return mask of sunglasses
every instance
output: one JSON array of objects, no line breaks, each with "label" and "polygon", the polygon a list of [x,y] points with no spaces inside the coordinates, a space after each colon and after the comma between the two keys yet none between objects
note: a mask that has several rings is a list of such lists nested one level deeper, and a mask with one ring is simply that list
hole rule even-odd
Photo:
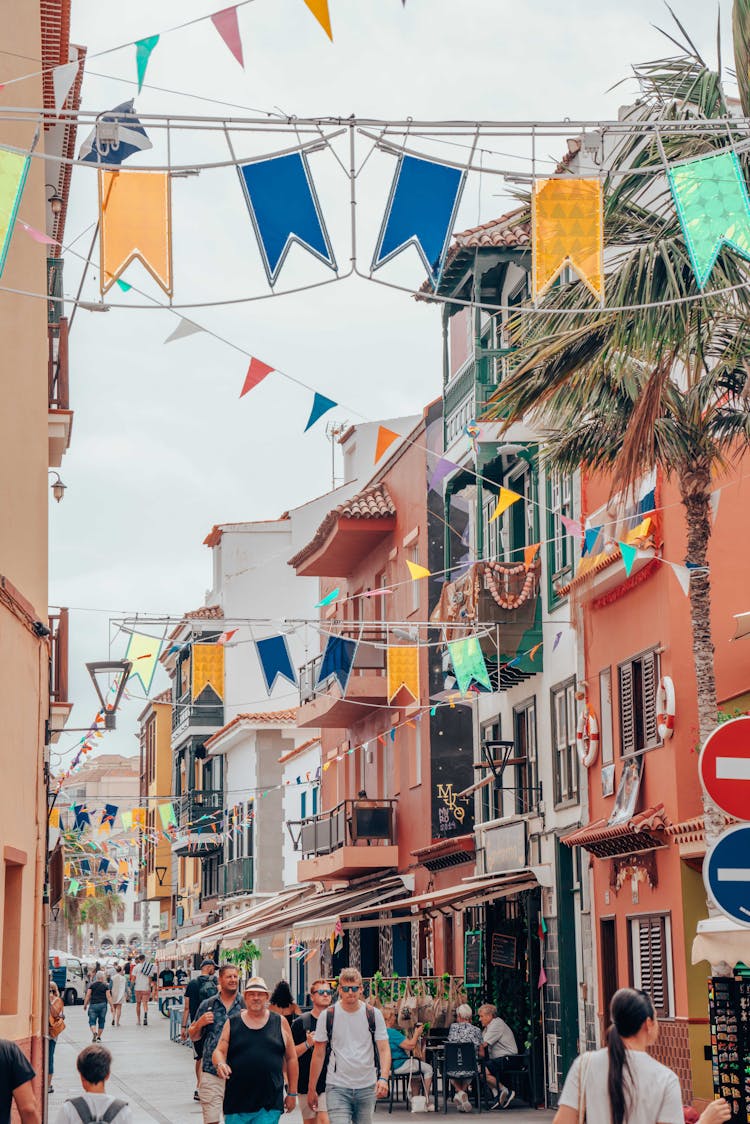
[{"label": "sunglasses", "polygon": [[359,991],[361,985],[340,985],[339,990],[344,993],[353,993]]},{"label": "sunglasses", "polygon": [[317,990],[311,994],[326,995],[332,995],[332,989],[328,988],[315,989]]}]

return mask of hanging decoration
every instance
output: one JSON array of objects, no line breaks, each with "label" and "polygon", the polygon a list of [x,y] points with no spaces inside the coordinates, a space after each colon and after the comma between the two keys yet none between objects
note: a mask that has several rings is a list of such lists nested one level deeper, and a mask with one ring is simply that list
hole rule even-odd
[{"label": "hanging decoration", "polygon": [[459,694],[465,694],[473,680],[490,691],[491,685],[484,658],[478,638],[474,635],[463,639],[449,642],[448,646],[457,682],[457,686]]},{"label": "hanging decoration", "polygon": [[631,573],[638,551],[635,547],[627,543],[618,541],[618,546],[623,560],[626,576],[629,577]]},{"label": "hanging decoration", "polygon": [[583,538],[584,530],[582,524],[578,521],[561,514],[559,517],[566,533],[574,537]]},{"label": "hanging decoration", "polygon": [[81,805],[74,805],[73,810],[75,821],[75,826],[77,830],[81,830],[86,826],[91,826],[91,823],[89,813],[85,806]]},{"label": "hanging decoration", "polygon": [[286,638],[282,633],[255,642],[257,652],[264,678],[268,695],[271,695],[279,676],[296,686],[298,681],[292,663]]},{"label": "hanging decoration", "polygon": [[135,153],[151,149],[153,145],[139,119],[134,113],[134,99],[130,100],[99,116],[95,127],[83,143],[79,153],[79,160],[98,164],[119,165],[126,159]]},{"label": "hanging decoration", "polygon": [[340,589],[337,587],[330,592],[316,603],[315,608],[323,608],[335,602],[340,597]]},{"label": "hanging decoration", "polygon": [[111,828],[114,824],[118,811],[118,806],[108,803],[106,803],[102,812],[101,821],[101,826],[108,826]]},{"label": "hanging decoration", "polygon": [[261,382],[267,375],[275,370],[275,368],[252,356],[239,398],[244,396]]},{"label": "hanging decoration", "polygon": [[603,529],[603,525],[600,525],[585,529],[584,538],[584,545],[582,551],[583,556],[590,553]]},{"label": "hanging decoration", "polygon": [[197,333],[204,332],[204,329],[198,324],[183,317],[179,317],[178,322],[174,329],[164,341],[165,344],[177,340],[188,337]]},{"label": "hanging decoration", "polygon": [[224,661],[225,649],[223,645],[215,643],[195,643],[192,648],[192,681],[191,696],[193,700],[197,699],[202,693],[206,687],[211,687],[219,699],[224,699]]},{"label": "hanging decoration", "polygon": [[541,543],[539,543],[529,545],[524,548],[524,568],[528,571],[532,564],[540,548]]},{"label": "hanging decoration", "polygon": [[668,179],[699,290],[703,290],[723,246],[727,245],[746,259],[750,259],[750,201],[747,188],[737,155],[734,151],[725,151],[715,155],[698,158],[668,169]]},{"label": "hanging decoration", "polygon": [[387,651],[387,691],[388,703],[391,704],[402,688],[406,689],[411,695],[415,702],[419,702],[419,648],[415,646],[388,646]]},{"label": "hanging decoration", "polygon": [[32,226],[18,219],[17,223],[31,239],[38,243],[46,245],[55,246],[60,245],[57,241],[49,236],[45,233],[38,230]]},{"label": "hanging decoration", "polygon": [[314,399],[309,417],[304,429],[304,433],[308,431],[324,414],[338,405],[338,403],[316,391],[314,395]]},{"label": "hanging decoration", "polygon": [[134,632],[130,635],[126,651],[125,658],[133,664],[128,680],[140,679],[145,695],[149,696],[163,642],[162,640],[149,635]]},{"label": "hanging decoration", "polygon": [[339,636],[328,636],[316,683],[316,689],[320,687],[332,676],[338,681],[343,695],[345,695],[357,648],[357,641]]},{"label": "hanging decoration", "polygon": [[242,43],[239,28],[237,10],[236,5],[210,14],[210,18],[223,41],[239,64],[244,70],[244,60]]},{"label": "hanging decoration", "polygon": [[53,92],[55,107],[58,115],[62,109],[74,84],[80,64],[78,59],[53,68],[52,73]]},{"label": "hanging decoration", "polygon": [[238,172],[257,238],[269,284],[274,285],[292,244],[296,242],[336,272],[336,262],[308,165],[306,154],[302,151],[237,166]]},{"label": "hanging decoration", "polygon": [[603,227],[603,196],[601,180],[597,179],[564,178],[543,180],[535,182],[532,200],[532,296],[535,301],[547,290],[567,265],[572,268],[597,300],[604,302]]},{"label": "hanging decoration", "polygon": [[490,524],[498,518],[513,504],[524,497],[520,494],[501,486],[498,496],[497,504],[489,520]]},{"label": "hanging decoration", "polygon": [[332,31],[330,17],[328,0],[304,0],[306,5],[318,21],[330,40],[332,41]]},{"label": "hanging decoration", "polygon": [[29,169],[30,159],[28,155],[0,147],[0,275],[2,275],[19,206]]},{"label": "hanging decoration", "polygon": [[138,92],[141,92],[148,64],[152,53],[159,41],[159,35],[154,35],[139,40],[135,42],[136,52],[136,63],[138,86]]},{"label": "hanging decoration", "polygon": [[445,478],[453,472],[456,466],[454,462],[444,457],[440,457],[435,466],[429,478],[428,485],[428,489],[432,491],[440,491],[440,485]]},{"label": "hanging decoration", "polygon": [[415,246],[425,266],[431,284],[436,288],[439,283],[466,175],[462,170],[432,161],[403,154],[399,159],[371,268],[373,272],[389,261],[410,245]]},{"label": "hanging decoration", "polygon": [[406,558],[406,564],[412,580],[419,580],[432,575],[429,569]]},{"label": "hanging decoration", "polygon": [[139,171],[99,171],[100,222],[100,289],[102,296],[108,291],[131,262],[138,258],[168,296],[172,296],[172,266],[170,178],[167,173]]},{"label": "hanging decoration", "polygon": [[680,565],[676,563],[668,563],[671,567],[675,576],[677,579],[685,596],[689,596],[690,586],[691,570],[686,566]]},{"label": "hanging decoration", "polygon": [[394,441],[398,439],[401,435],[381,425],[378,427],[374,463],[377,464]]},{"label": "hanging decoration", "polygon": [[77,879],[73,878],[70,881],[68,888],[68,894],[72,896],[76,896],[80,888],[80,883]]}]

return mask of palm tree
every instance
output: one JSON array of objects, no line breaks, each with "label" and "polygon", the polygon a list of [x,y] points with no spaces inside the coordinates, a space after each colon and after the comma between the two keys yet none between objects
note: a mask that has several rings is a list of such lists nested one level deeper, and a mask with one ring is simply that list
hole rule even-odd
[{"label": "palm tree", "polygon": [[73,937],[74,951],[81,953],[81,941],[83,924],[88,924],[93,927],[95,944],[98,949],[99,928],[110,926],[123,904],[122,898],[117,894],[97,891],[93,896],[87,896],[83,888],[79,888],[78,892],[74,895],[66,893],[63,900],[63,915],[67,928]]},{"label": "palm tree", "polygon": [[[687,563],[693,568],[689,599],[701,742],[717,722],[707,550],[711,534],[710,499],[712,472],[740,454],[750,439],[750,417],[744,392],[750,340],[750,265],[727,247],[721,251],[705,294],[699,290],[665,177],[639,172],[727,147],[732,128],[719,74],[709,68],[688,38],[680,56],[636,67],[642,94],[630,116],[636,127],[614,152],[605,177],[605,245],[613,249],[607,270],[607,305],[612,308],[582,315],[577,311],[592,304],[581,281],[561,285],[542,301],[549,315],[521,312],[511,328],[521,344],[515,358],[519,362],[492,399],[484,419],[504,420],[506,427],[530,413],[549,431],[546,457],[551,466],[568,472],[582,467],[611,473],[613,491],[629,491],[655,465],[677,481],[687,523]],[[664,129],[661,138],[649,121],[694,122],[725,118],[726,128],[684,131]],[[704,797],[706,844],[711,844],[724,827],[723,815]]]}]

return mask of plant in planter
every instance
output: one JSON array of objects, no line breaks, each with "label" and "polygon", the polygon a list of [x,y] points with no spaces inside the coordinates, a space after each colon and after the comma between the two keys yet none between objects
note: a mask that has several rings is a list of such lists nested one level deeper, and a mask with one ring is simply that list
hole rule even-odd
[{"label": "plant in planter", "polygon": [[233,964],[239,968],[245,976],[250,976],[253,971],[253,964],[261,958],[261,951],[258,945],[252,940],[246,940],[239,948],[226,951],[223,958],[229,963]]}]

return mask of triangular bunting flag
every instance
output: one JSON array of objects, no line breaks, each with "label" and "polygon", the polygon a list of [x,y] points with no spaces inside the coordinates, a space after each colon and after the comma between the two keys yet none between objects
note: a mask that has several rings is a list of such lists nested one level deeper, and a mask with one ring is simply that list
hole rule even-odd
[{"label": "triangular bunting flag", "polygon": [[320,608],[325,607],[337,600],[340,594],[339,588],[337,587],[332,591],[316,603],[315,608]]},{"label": "triangular bunting flag", "polygon": [[210,686],[220,699],[224,699],[224,662],[225,650],[224,645],[216,643],[195,643],[192,649],[192,700],[197,699],[206,687]]},{"label": "triangular bunting flag", "polygon": [[163,640],[144,634],[132,633],[129,639],[125,657],[133,665],[128,680],[140,679],[145,695],[149,694],[153,680],[162,646]]},{"label": "triangular bunting flag", "polygon": [[700,157],[668,169],[668,179],[699,290],[704,288],[719,254],[725,244],[746,259],[750,259],[750,199],[738,157],[734,151],[727,150],[711,156]]},{"label": "triangular bunting flag", "polygon": [[461,640],[449,642],[448,647],[453,665],[459,693],[465,694],[473,680],[490,691],[491,684],[478,638],[473,635]]},{"label": "triangular bunting flag", "polygon": [[669,563],[680,585],[685,596],[689,596],[690,586],[690,580],[691,572],[689,568],[675,563]]},{"label": "triangular bunting flag", "polygon": [[582,553],[587,555],[592,550],[603,528],[599,525],[585,530],[584,539],[584,545]]},{"label": "triangular bunting flag", "polygon": [[172,802],[158,805],[159,813],[163,829],[166,832],[177,827],[177,822],[174,808]]},{"label": "triangular bunting flag", "polygon": [[71,878],[68,889],[68,894],[74,896],[77,894],[80,888],[80,883],[76,878]]},{"label": "triangular bunting flag", "polygon": [[398,439],[401,435],[383,426],[379,426],[377,435],[376,446],[374,461],[376,465],[394,441]]},{"label": "triangular bunting flag", "polygon": [[126,282],[119,278],[116,283],[120,289],[124,292],[128,292],[132,289],[132,285]]},{"label": "triangular bunting flag", "polygon": [[541,642],[533,646],[529,651],[529,659],[533,662],[538,651],[542,646]]},{"label": "triangular bunting flag", "polygon": [[328,0],[304,0],[306,5],[318,21],[329,38],[332,42],[332,33],[329,9]]},{"label": "triangular bunting flag", "polygon": [[80,65],[78,60],[55,67],[52,71],[53,88],[55,107],[58,115],[62,109],[67,99],[76,77]]},{"label": "triangular bunting flag", "polygon": [[49,824],[50,828],[60,828],[60,809],[55,807],[50,810],[49,815]]},{"label": "triangular bunting flag", "polygon": [[550,179],[535,182],[532,200],[532,298],[536,299],[547,290],[566,266],[570,265],[597,300],[604,300],[603,238],[603,194],[601,180],[568,177],[563,179]]},{"label": "triangular bunting flag", "polygon": [[390,705],[403,687],[407,690],[415,701],[419,701],[419,648],[415,646],[388,646],[387,651],[387,690],[388,702]]},{"label": "triangular bunting flag", "polygon": [[555,651],[563,635],[562,631],[558,631],[555,636],[552,651]]},{"label": "triangular bunting flag", "polygon": [[202,327],[195,323],[183,317],[179,317],[177,324],[171,333],[164,341],[164,344],[180,339],[205,331]]},{"label": "triangular bunting flag", "polygon": [[526,570],[528,570],[532,564],[540,547],[540,543],[529,545],[524,548],[524,565]]},{"label": "triangular bunting flag", "polygon": [[412,580],[418,580],[432,575],[429,569],[407,559],[406,564],[411,576]]},{"label": "triangular bunting flag", "polygon": [[625,569],[626,576],[629,577],[638,552],[636,548],[624,542],[617,542],[621,553]]},{"label": "triangular bunting flag", "polygon": [[30,158],[26,155],[0,148],[0,276],[2,273],[20,202],[29,168]]},{"label": "triangular bunting flag", "polygon": [[135,42],[136,52],[136,61],[138,85],[138,92],[141,92],[142,87],[150,57],[159,40],[159,35],[154,35]]},{"label": "triangular bunting flag", "polygon": [[345,694],[352,668],[357,648],[357,641],[338,636],[329,636],[327,641],[316,684],[316,688],[324,684],[326,680],[332,676],[336,678],[341,688],[342,694]]},{"label": "triangular bunting flag", "polygon": [[338,405],[335,401],[315,391],[311,411],[303,432],[307,432],[324,414]]},{"label": "triangular bunting flag", "polygon": [[644,538],[648,535],[652,520],[649,515],[627,534],[626,541],[629,545]]},{"label": "triangular bunting flag", "polygon": [[455,463],[442,456],[435,466],[429,479],[428,486],[429,490],[435,491],[439,491],[439,486],[446,476],[450,474],[455,467]]},{"label": "triangular bunting flag", "polygon": [[46,245],[58,245],[59,243],[54,239],[21,220],[17,220],[18,224],[31,239],[38,243]]},{"label": "triangular bunting flag", "polygon": [[514,503],[523,498],[520,494],[501,486],[495,510],[490,518],[489,522],[493,522],[499,517]]},{"label": "triangular bunting flag", "polygon": [[133,260],[139,260],[168,295],[172,296],[172,257],[170,177],[168,173],[153,171],[99,171],[100,225],[100,290],[103,297]]},{"label": "triangular bunting flag", "polygon": [[233,6],[214,13],[210,17],[220,36],[239,64],[244,68],[244,62],[243,51],[237,16],[237,8]]},{"label": "triangular bunting flag", "polygon": [[270,696],[279,676],[296,686],[297,682],[297,677],[293,667],[286,638],[282,633],[255,642],[257,653],[265,681],[267,691]]},{"label": "triangular bunting flag", "polygon": [[266,364],[257,358],[253,357],[250,362],[243,386],[239,396],[242,397],[261,382],[267,375],[276,369]]},{"label": "triangular bunting flag", "polygon": [[583,529],[582,524],[578,521],[560,514],[560,520],[567,533],[572,536],[582,538],[583,536]]}]

